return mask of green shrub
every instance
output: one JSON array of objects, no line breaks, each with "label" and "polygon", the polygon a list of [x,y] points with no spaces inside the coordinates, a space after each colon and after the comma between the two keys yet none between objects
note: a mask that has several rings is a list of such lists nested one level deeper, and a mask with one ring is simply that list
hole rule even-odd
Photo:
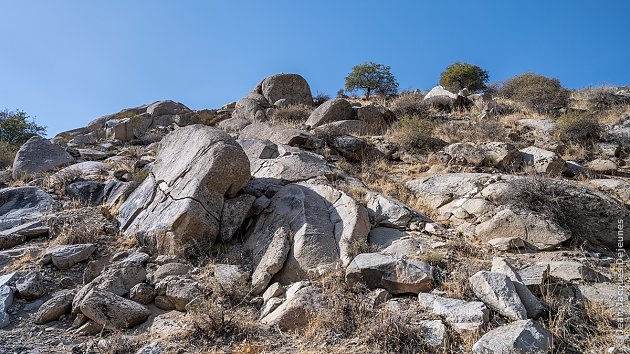
[{"label": "green shrub", "polygon": [[15,144],[0,141],[0,169],[12,166],[16,153],[19,147]]},{"label": "green shrub", "polygon": [[467,88],[471,91],[476,92],[485,89],[485,84],[489,78],[488,72],[478,66],[466,63],[456,62],[456,63],[449,65],[441,75],[440,84],[449,91],[456,93],[463,88]]},{"label": "green shrub", "polygon": [[555,78],[550,78],[532,73],[526,73],[515,77],[505,82],[500,92],[506,97],[522,103],[529,108],[540,113],[546,113],[553,109],[559,108],[567,106],[570,92],[566,88],[562,87],[560,81]]},{"label": "green shrub", "polygon": [[389,107],[392,112],[398,117],[409,116],[413,115],[422,116],[426,116],[428,111],[427,110],[427,106],[423,100],[425,95],[417,92],[407,92],[400,95],[393,99]]},{"label": "green shrub", "polygon": [[420,153],[432,150],[435,144],[435,141],[432,135],[434,128],[434,123],[424,116],[408,115],[409,116],[404,116],[400,119],[398,128],[395,134],[401,148],[412,153]]},{"label": "green shrub", "polygon": [[0,141],[15,144],[21,144],[25,142],[33,136],[38,135],[45,134],[46,128],[42,126],[37,125],[32,118],[22,111],[9,111],[5,109],[4,111],[0,111]]},{"label": "green shrub", "polygon": [[575,113],[571,112],[561,116],[557,121],[555,132],[560,140],[566,143],[571,143],[586,144],[596,142],[600,138],[602,131],[601,127],[597,121],[592,115],[584,113]]}]

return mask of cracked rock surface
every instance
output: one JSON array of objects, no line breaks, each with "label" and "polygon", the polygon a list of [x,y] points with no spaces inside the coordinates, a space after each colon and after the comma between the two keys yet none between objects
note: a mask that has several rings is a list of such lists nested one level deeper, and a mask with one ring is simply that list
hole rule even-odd
[{"label": "cracked rock surface", "polygon": [[163,139],[159,145],[154,168],[150,174],[121,207],[119,218],[123,232],[128,236],[135,235],[142,244],[161,254],[169,254],[181,252],[180,247],[192,241],[207,243],[213,243],[220,231],[220,220],[225,196],[233,196],[250,180],[249,161],[242,148],[228,135],[214,128],[200,125],[191,125],[177,130]]}]

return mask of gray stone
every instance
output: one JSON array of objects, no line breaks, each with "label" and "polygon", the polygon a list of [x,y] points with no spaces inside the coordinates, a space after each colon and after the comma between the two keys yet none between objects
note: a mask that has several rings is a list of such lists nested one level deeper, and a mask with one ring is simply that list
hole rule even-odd
[{"label": "gray stone", "polygon": [[96,249],[95,245],[91,244],[76,244],[74,245],[58,245],[47,248],[43,257],[45,263],[49,263],[47,261],[49,257],[51,262],[59,269],[67,269],[80,262],[87,260],[89,257]]},{"label": "gray stone", "polygon": [[575,281],[602,282],[611,281],[607,277],[587,266],[577,261],[553,261],[555,262],[542,263],[543,265],[548,264],[550,269],[549,274],[554,277],[570,282]]},{"label": "gray stone", "polygon": [[277,145],[269,140],[266,139],[264,140],[252,138],[238,139],[236,143],[239,143],[247,155],[251,163],[252,162],[261,159],[272,159],[278,157],[279,154]]},{"label": "gray stone", "polygon": [[131,328],[145,321],[149,317],[150,312],[147,308],[140,304],[104,290],[94,289],[89,292],[81,302],[80,309],[83,314],[98,324],[108,329],[118,330]]},{"label": "gray stone", "polygon": [[168,282],[166,293],[166,297],[174,305],[176,310],[180,311],[184,311],[189,303],[197,297],[202,294],[198,287],[196,282],[190,279],[177,279]]},{"label": "gray stone", "polygon": [[493,238],[487,242],[496,249],[500,251],[509,251],[514,250],[521,249],[525,247],[524,241],[519,237],[502,237],[498,238]]},{"label": "gray stone", "polygon": [[18,179],[25,176],[37,175],[71,163],[75,160],[66,152],[64,148],[38,136],[33,136],[25,143],[19,149],[15,157],[13,165],[13,178]]},{"label": "gray stone", "polygon": [[213,242],[219,234],[221,212],[223,208],[224,197],[234,196],[250,180],[249,161],[242,149],[231,137],[217,129],[199,125],[190,125],[176,130],[165,137],[161,142],[152,171],[144,181],[129,197],[120,209],[119,214],[121,229],[127,237],[135,236],[142,244],[159,254],[174,254],[183,252],[187,245],[196,244],[208,245]]},{"label": "gray stone", "polygon": [[469,282],[474,293],[479,298],[487,305],[492,308],[500,314],[512,320],[527,319],[527,311],[517,293],[514,285],[510,278],[503,273],[481,271],[469,278]]},{"label": "gray stone", "polygon": [[476,332],[482,328],[489,320],[489,311],[483,303],[478,301],[468,302],[463,300],[441,297],[436,295],[424,293],[420,293],[418,297],[420,304],[432,313],[441,317],[457,332]]},{"label": "gray stone", "polygon": [[241,269],[238,265],[220,264],[215,264],[214,269],[214,277],[217,282],[221,287],[223,289],[229,292],[233,292],[240,287],[245,287],[249,278],[249,274]]},{"label": "gray stone", "polygon": [[285,74],[283,73],[270,76],[263,80],[255,90],[254,92],[261,93],[271,104],[283,99],[289,100],[293,104],[313,105],[313,100],[310,88],[306,80],[301,76],[297,74]]},{"label": "gray stone", "polygon": [[37,187],[26,186],[24,187],[16,187],[0,189],[0,231],[7,230],[27,222],[41,219],[43,215],[52,211],[56,208],[57,204],[51,196]]},{"label": "gray stone", "polygon": [[133,259],[120,261],[109,266],[98,276],[89,283],[83,286],[78,292],[73,300],[72,314],[76,314],[83,299],[91,290],[96,289],[105,290],[119,296],[128,294],[131,288],[140,283],[146,281],[146,273],[142,259],[133,260]]},{"label": "gray stone", "polygon": [[313,286],[306,286],[297,291],[286,299],[283,303],[261,320],[263,324],[271,326],[276,326],[283,331],[289,331],[305,327],[308,323],[311,315],[318,310],[321,293],[320,289]]},{"label": "gray stone", "polygon": [[156,117],[168,115],[180,115],[185,113],[190,112],[190,109],[181,103],[170,100],[166,100],[164,101],[158,101],[152,104],[147,107],[146,112],[148,114],[152,117]]},{"label": "gray stone", "polygon": [[431,266],[423,262],[411,259],[406,260],[404,259],[398,260],[393,257],[376,253],[366,253],[358,255],[354,258],[346,270],[346,281],[352,284],[361,282],[366,284],[369,289],[383,288],[393,294],[398,294],[428,292],[433,289],[433,270]]},{"label": "gray stone", "polygon": [[313,128],[330,122],[355,119],[354,111],[349,102],[341,98],[337,98],[325,102],[312,112],[305,124]]},{"label": "gray stone", "polygon": [[308,131],[288,127],[273,125],[266,123],[254,123],[242,129],[239,135],[239,139],[256,139],[263,137],[276,144],[285,145],[307,149],[314,149],[324,146],[323,142]]},{"label": "gray stone", "polygon": [[376,246],[380,249],[384,249],[392,245],[392,243],[398,240],[407,235],[404,231],[399,230],[385,227],[378,227],[373,229],[369,232],[368,239],[369,243]]},{"label": "gray stone", "polygon": [[585,167],[596,173],[607,174],[614,174],[618,168],[617,164],[612,161],[608,159],[596,159],[585,164]]},{"label": "gray stone", "polygon": [[357,119],[366,123],[370,134],[382,134],[387,127],[387,124],[380,109],[373,105],[367,105],[356,109]]},{"label": "gray stone", "polygon": [[145,305],[153,302],[157,294],[155,288],[148,284],[144,283],[139,283],[132,287],[129,291],[129,298],[134,301]]},{"label": "gray stone", "polygon": [[427,217],[418,213],[402,203],[394,199],[375,193],[368,193],[366,196],[366,205],[375,223],[380,226],[406,229],[411,221],[420,221],[425,222],[430,221]]},{"label": "gray stone", "polygon": [[36,271],[31,271],[22,278],[16,282],[16,287],[19,294],[23,299],[29,300],[33,300],[37,299],[41,297],[46,293],[46,289],[44,285],[44,281],[42,276],[40,272]]},{"label": "gray stone", "polygon": [[556,124],[554,120],[550,119],[521,119],[517,121],[519,125],[533,129],[541,131],[541,132],[550,133],[555,129]]},{"label": "gray stone", "polygon": [[275,159],[270,159],[253,161],[251,165],[251,171],[253,176],[257,179],[272,179],[287,183],[306,181],[312,178],[330,176],[334,175],[332,167],[328,164],[322,156],[305,151],[302,151],[278,157]]},{"label": "gray stone", "polygon": [[478,354],[502,354],[506,353],[531,354],[540,354],[549,353],[552,349],[552,344],[553,338],[551,333],[534,320],[521,320],[499,327],[483,335],[473,346],[473,353]]},{"label": "gray stone", "polygon": [[218,128],[229,133],[237,133],[247,126],[251,124],[249,120],[239,117],[233,117],[235,118],[230,118],[222,121],[217,124]]},{"label": "gray stone", "polygon": [[523,161],[526,165],[531,165],[535,172],[555,176],[562,174],[566,169],[566,163],[556,153],[533,146],[521,150]]},{"label": "gray stone", "polygon": [[271,284],[265,291],[262,296],[264,302],[266,302],[270,299],[276,297],[278,297],[284,295],[285,291],[284,287],[279,283],[278,282]]},{"label": "gray stone", "polygon": [[0,329],[4,328],[9,325],[10,321],[9,315],[7,311],[13,303],[14,298],[13,291],[11,287],[7,285],[0,285]]},{"label": "gray stone", "polygon": [[221,242],[228,242],[237,232],[240,229],[243,222],[250,214],[250,210],[256,198],[256,197],[247,194],[243,194],[231,199],[226,199],[224,202],[221,218],[220,238]]},{"label": "gray stone", "polygon": [[170,276],[174,276],[185,275],[190,271],[190,267],[186,264],[173,262],[159,266],[155,271],[149,278],[152,284],[157,283],[165,279]]},{"label": "gray stone", "polygon": [[104,184],[100,182],[94,181],[80,181],[69,184],[65,189],[66,193],[71,199],[76,200],[84,204],[96,206],[102,204],[104,197]]},{"label": "gray stone", "polygon": [[529,212],[518,212],[507,208],[501,210],[488,220],[479,224],[475,230],[478,237],[485,240],[500,237],[518,237],[540,250],[550,250],[554,249],[572,237],[571,232],[563,228],[552,220],[543,216]]},{"label": "gray stone", "polygon": [[374,131],[365,121],[359,120],[352,119],[346,120],[336,121],[324,124],[318,126],[313,130],[317,136],[353,135],[357,135],[360,136],[373,133]]},{"label": "gray stone", "polygon": [[515,268],[510,265],[505,259],[498,257],[493,257],[492,266],[491,271],[504,274],[509,277],[513,283],[517,293],[527,312],[527,317],[537,319],[543,317],[547,314],[547,309],[543,302],[532,293],[523,281]]},{"label": "gray stone", "polygon": [[424,96],[424,101],[431,101],[431,100],[444,98],[450,100],[454,100],[457,98],[457,94],[451,92],[447,90],[446,90],[443,86],[439,85],[434,87]]},{"label": "gray stone", "polygon": [[[268,105],[268,102],[263,102],[250,94],[246,97],[241,99],[237,102],[231,119],[236,121],[229,122],[231,123],[228,125],[239,130],[248,125],[245,122],[253,123],[258,122],[263,122],[267,120],[265,110],[266,107],[260,103]],[[223,123],[224,126],[229,123]],[[240,129],[237,128],[241,125]],[[260,97],[264,100],[264,97]]]},{"label": "gray stone", "polygon": [[75,294],[74,292],[65,290],[55,293],[52,298],[45,302],[40,306],[36,315],[35,316],[35,323],[41,325],[59,319],[63,314],[71,312],[72,302]]},{"label": "gray stone", "polygon": [[328,186],[303,183],[284,186],[273,198],[267,212],[260,215],[255,225],[248,233],[246,247],[253,252],[254,264],[254,272],[252,276],[252,282],[256,293],[262,291],[276,273],[279,281],[285,284],[306,278],[309,272],[318,272],[317,268],[334,266],[338,262],[346,266],[350,261],[349,248],[353,242],[366,242],[370,226],[367,210],[343,192]]}]

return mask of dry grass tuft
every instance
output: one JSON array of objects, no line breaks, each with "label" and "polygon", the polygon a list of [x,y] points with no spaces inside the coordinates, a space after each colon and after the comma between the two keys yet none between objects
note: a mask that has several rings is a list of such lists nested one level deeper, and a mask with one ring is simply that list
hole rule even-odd
[{"label": "dry grass tuft", "polygon": [[483,119],[484,120],[477,120],[455,124],[452,122],[448,122],[437,125],[434,132],[434,136],[450,143],[465,142],[483,142],[506,141],[508,136],[508,131],[500,121]]},{"label": "dry grass tuft", "polygon": [[313,110],[313,108],[309,106],[301,104],[295,105],[290,105],[277,108],[273,109],[273,110],[269,118],[270,122],[277,125],[281,125],[285,126],[294,127],[298,126],[304,123],[308,118]]}]

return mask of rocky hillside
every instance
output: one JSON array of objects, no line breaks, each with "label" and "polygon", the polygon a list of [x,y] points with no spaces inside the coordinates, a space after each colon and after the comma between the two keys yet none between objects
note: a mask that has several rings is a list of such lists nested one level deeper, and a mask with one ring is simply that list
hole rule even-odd
[{"label": "rocky hillside", "polygon": [[[416,92],[374,102],[347,97],[314,99],[306,79],[294,74],[279,74],[264,79],[248,96],[215,110],[194,111],[179,102],[163,101],[119,111],[49,140],[33,136],[18,150],[12,168],[0,172],[0,353],[422,353],[630,353],[623,320],[630,314],[623,274],[630,238],[622,229],[630,223],[630,184],[627,171],[630,116],[628,91],[608,93],[617,101],[603,111],[588,105],[587,92],[575,93],[570,106],[544,113],[534,112],[516,102],[487,94],[451,93],[438,86],[425,95]],[[590,145],[569,142],[561,135],[584,131],[582,126],[566,128],[560,116],[577,112],[597,114],[600,133]]]}]

